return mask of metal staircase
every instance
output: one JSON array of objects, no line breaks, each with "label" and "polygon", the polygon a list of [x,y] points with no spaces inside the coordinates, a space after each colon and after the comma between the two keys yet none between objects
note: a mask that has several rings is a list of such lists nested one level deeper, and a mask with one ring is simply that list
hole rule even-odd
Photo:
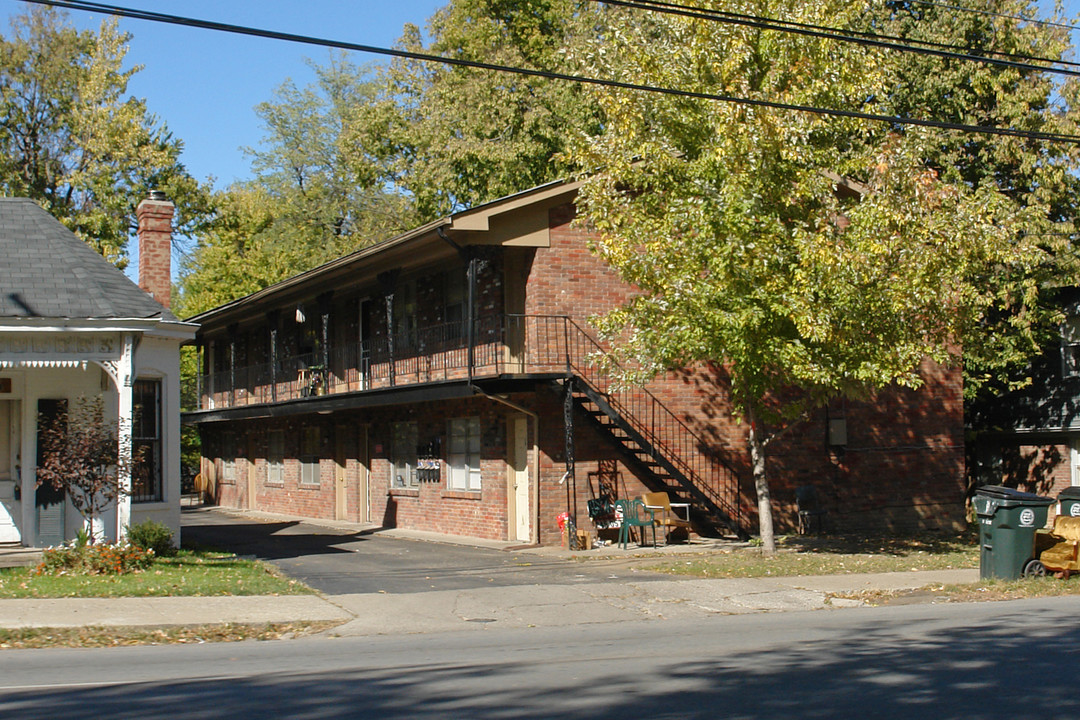
[{"label": "metal staircase", "polygon": [[624,461],[652,491],[667,491],[676,500],[691,503],[691,521],[700,529],[733,533],[745,540],[750,536],[741,523],[738,475],[701,436],[697,434],[650,392],[644,388],[623,386],[617,382],[614,362],[599,343],[569,318],[563,318],[566,324],[565,343],[567,367],[573,379],[573,401],[598,432],[619,449]]}]

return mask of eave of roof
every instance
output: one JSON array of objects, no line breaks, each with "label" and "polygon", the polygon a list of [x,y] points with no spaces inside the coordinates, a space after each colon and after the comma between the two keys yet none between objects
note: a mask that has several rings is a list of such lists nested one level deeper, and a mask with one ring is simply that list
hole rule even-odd
[{"label": "eave of roof", "polygon": [[413,243],[428,241],[444,242],[438,235],[439,231],[485,231],[490,217],[519,208],[531,197],[534,202],[555,196],[576,192],[581,183],[557,180],[488,202],[452,215],[435,220],[394,237],[359,250],[298,274],[251,294],[186,319],[185,322],[200,324],[219,324],[224,318],[241,316],[261,305],[320,280],[326,280],[349,268]]}]

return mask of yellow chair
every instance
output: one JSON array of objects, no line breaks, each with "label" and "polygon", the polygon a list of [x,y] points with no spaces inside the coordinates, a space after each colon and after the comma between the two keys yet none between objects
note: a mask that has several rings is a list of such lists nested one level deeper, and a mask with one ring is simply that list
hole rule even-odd
[{"label": "yellow chair", "polygon": [[[669,539],[673,529],[679,532],[686,531],[687,535],[692,526],[688,519],[681,518],[673,511],[668,493],[664,492],[652,492],[641,495],[641,499],[645,506],[653,511],[658,516],[655,523],[665,528],[665,540]],[[689,509],[687,505],[687,517],[689,516]]]},{"label": "yellow chair", "polygon": [[1060,516],[1055,517],[1053,530],[1048,535],[1046,539],[1054,543],[1039,554],[1039,559],[1044,567],[1048,570],[1068,574],[1080,570],[1080,560],[1077,555],[1080,550],[1080,517]]}]

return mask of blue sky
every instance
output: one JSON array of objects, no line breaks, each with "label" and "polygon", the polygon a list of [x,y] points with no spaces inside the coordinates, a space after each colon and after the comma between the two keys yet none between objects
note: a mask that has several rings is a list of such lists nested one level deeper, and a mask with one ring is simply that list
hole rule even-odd
[{"label": "blue sky", "polygon": [[[257,146],[264,133],[252,108],[259,103],[270,99],[275,88],[289,77],[302,87],[314,78],[305,58],[325,63],[330,52],[322,48],[142,21],[123,19],[120,26],[132,34],[128,60],[144,66],[128,86],[131,94],[146,98],[149,106],[185,144],[183,159],[191,173],[201,180],[213,175],[219,188],[249,176],[250,161],[241,148]],[[397,40],[405,23],[413,23],[423,28],[430,15],[447,0],[227,0],[186,0],[164,6],[152,0],[113,0],[114,4],[175,13],[205,19],[378,46],[389,47]],[[103,17],[72,10],[71,17],[80,26],[96,28]],[[16,0],[0,0],[9,16],[27,7]],[[1067,0],[1065,8],[1074,18],[1080,7],[1080,0]],[[380,57],[354,54],[358,63],[385,61]],[[950,0],[959,6],[964,0]]]},{"label": "blue sky", "polygon": [[[214,177],[217,188],[250,176],[250,160],[242,148],[257,146],[264,133],[253,107],[271,98],[276,87],[289,78],[302,87],[314,79],[305,57],[324,64],[330,52],[323,48],[123,18],[120,26],[131,34],[128,62],[145,66],[130,82],[129,93],[146,99],[149,107],[185,145],[183,161],[197,179]],[[165,5],[158,0],[112,0],[116,5],[168,12],[203,19],[389,48],[398,39],[406,22],[424,27],[430,15],[448,0],[186,0]],[[103,17],[71,10],[71,18],[78,26],[97,28]],[[0,0],[0,11],[12,16],[27,6],[17,0]],[[1065,11],[1074,18],[1080,10],[1080,0],[1066,0]],[[356,63],[386,61],[380,57],[354,54]],[[964,0],[937,0],[944,3],[962,5]],[[7,22],[0,24],[0,33],[7,34]],[[1080,36],[1074,32],[1074,45]]]},{"label": "blue sky", "polygon": [[[133,79],[128,91],[146,99],[150,107],[185,144],[184,161],[195,178],[215,177],[217,188],[249,176],[249,160],[241,148],[257,146],[263,132],[253,107],[272,96],[274,89],[289,77],[302,87],[314,78],[305,57],[324,64],[329,51],[318,47],[122,18],[121,27],[132,33],[129,62],[145,66]],[[431,14],[447,0],[186,0],[163,5],[152,0],[111,0],[116,4],[185,15],[225,23],[237,24],[372,45],[391,46],[409,22],[423,28]],[[71,10],[72,21],[84,27],[97,27],[103,17]],[[0,6],[10,15],[23,10],[25,3],[14,0],[0,0]],[[384,62],[384,58],[356,53],[356,63]],[[1065,10],[1074,17],[1080,9],[1080,0],[1067,0]],[[939,0],[961,4],[964,0]]]},{"label": "blue sky", "polygon": [[[196,178],[215,177],[218,188],[249,176],[249,159],[240,148],[256,146],[264,135],[253,106],[270,99],[274,90],[289,77],[301,87],[314,79],[305,57],[324,64],[330,53],[324,48],[136,20],[121,19],[121,27],[133,35],[128,52],[128,62],[145,66],[129,83],[129,93],[146,98],[149,107],[185,145],[183,161]],[[384,47],[390,47],[400,37],[405,22],[424,27],[427,20],[446,0],[394,0],[374,2],[369,0],[227,0],[187,0],[166,5],[150,0],[113,0],[118,5],[173,13],[197,18]],[[97,28],[104,16],[70,10],[71,20],[80,26]],[[27,6],[20,1],[0,0],[9,17]],[[376,56],[355,54],[356,63],[380,60]]]}]

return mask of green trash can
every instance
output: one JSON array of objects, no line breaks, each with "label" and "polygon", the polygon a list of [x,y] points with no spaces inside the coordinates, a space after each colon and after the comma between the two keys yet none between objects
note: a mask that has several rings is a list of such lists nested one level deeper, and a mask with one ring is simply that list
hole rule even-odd
[{"label": "green trash can", "polygon": [[1070,486],[1062,491],[1058,496],[1058,514],[1066,516],[1076,517],[1080,516],[1080,487],[1076,486]]},{"label": "green trash can", "polygon": [[1018,579],[1023,575],[1026,564],[1033,558],[1035,532],[1044,526],[1047,521],[1049,506],[1055,503],[1054,499],[999,486],[982,486],[976,490],[974,505],[979,524],[980,552],[980,578]]}]

